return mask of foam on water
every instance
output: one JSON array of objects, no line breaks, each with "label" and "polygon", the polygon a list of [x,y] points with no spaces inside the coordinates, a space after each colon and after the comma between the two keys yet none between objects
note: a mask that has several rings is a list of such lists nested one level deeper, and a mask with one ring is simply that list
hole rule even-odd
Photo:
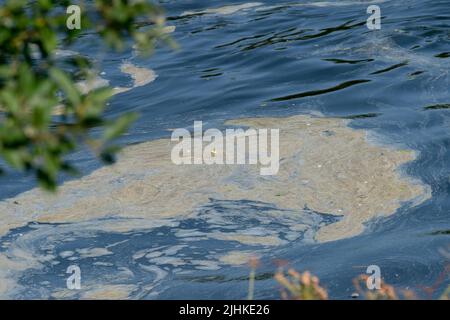
[{"label": "foam on water", "polygon": [[[365,131],[348,128],[346,120],[305,116],[295,116],[288,118],[255,118],[230,121],[228,125],[258,128],[280,128],[280,169],[278,175],[271,177],[260,176],[257,166],[235,165],[174,165],[170,159],[172,141],[163,139],[126,147],[115,165],[99,169],[81,179],[68,182],[61,186],[57,195],[49,195],[37,188],[0,203],[0,210],[3,215],[0,236],[5,237],[10,231],[35,222],[41,223],[33,232],[25,233],[24,237],[11,240],[1,254],[0,278],[5,279],[1,295],[14,293],[14,282],[26,269],[43,267],[56,257],[68,261],[82,261],[93,258],[118,258],[111,247],[91,246],[81,247],[77,237],[89,239],[103,233],[118,234],[150,232],[154,243],[166,225],[176,234],[177,243],[144,250],[133,254],[141,270],[151,268],[160,276],[169,272],[161,267],[204,270],[215,270],[223,263],[242,262],[234,244],[227,251],[228,243],[240,243],[244,255],[250,246],[264,254],[271,247],[283,245],[295,240],[324,242],[354,236],[364,231],[364,224],[376,217],[393,214],[403,204],[415,205],[431,197],[429,187],[404,176],[399,171],[400,166],[416,158],[412,150],[399,150],[367,142]],[[197,256],[192,245],[206,240],[222,242],[215,247],[216,253]],[[98,287],[100,281],[116,285],[124,283],[110,283],[108,279],[97,280],[93,278],[83,294],[93,297],[109,293],[95,289],[91,296],[87,291]],[[58,243],[73,243],[78,245],[57,252]],[[52,248],[43,254],[40,241]],[[182,252],[188,243],[190,247],[189,253]],[[253,182],[242,186],[242,179]],[[330,220],[321,214],[336,218]],[[162,239],[174,238],[162,235]],[[206,250],[198,245],[199,250]]]},{"label": "foam on water", "polygon": [[182,17],[187,16],[196,15],[211,14],[228,15],[233,14],[239,11],[257,7],[262,5],[262,3],[258,2],[252,2],[248,3],[245,3],[237,5],[233,5],[225,6],[217,8],[209,8],[204,10],[194,11],[186,11],[181,14]]}]

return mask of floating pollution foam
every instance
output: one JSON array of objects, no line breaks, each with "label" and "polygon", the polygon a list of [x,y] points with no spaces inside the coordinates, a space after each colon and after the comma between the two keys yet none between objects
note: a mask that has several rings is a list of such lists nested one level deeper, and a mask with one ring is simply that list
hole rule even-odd
[{"label": "floating pollution foam", "polygon": [[392,214],[402,202],[426,194],[424,187],[402,178],[395,169],[400,165],[414,159],[415,152],[407,150],[396,150],[367,143],[365,132],[348,128],[345,120],[302,116],[287,118],[257,118],[231,121],[227,124],[261,128],[280,127],[280,171],[278,175],[270,177],[259,176],[256,166],[234,165],[212,165],[176,166],[170,160],[172,141],[162,139],[126,148],[116,165],[102,168],[79,180],[68,182],[63,185],[56,196],[35,189],[1,202],[0,208],[7,218],[0,228],[0,236],[13,227],[23,226],[29,221],[63,223],[110,216],[120,217],[153,218],[177,215],[187,215],[203,204],[207,204],[210,198],[218,199],[264,201],[285,209],[302,210],[306,206],[314,211],[345,216],[341,221],[319,232],[316,238],[325,241],[355,235],[362,231],[362,223],[379,214]]},{"label": "floating pollution foam", "polygon": [[319,1],[305,2],[299,3],[293,2],[286,4],[275,5],[267,6],[260,2],[252,2],[235,5],[231,5],[215,8],[208,8],[203,10],[189,11],[185,11],[179,16],[183,17],[197,15],[228,15],[236,13],[240,11],[244,11],[250,9],[255,9],[256,11],[265,10],[269,10],[274,8],[288,6],[288,7],[301,6],[327,7],[340,6],[349,6],[359,4],[367,5],[381,3],[385,2],[390,0],[371,0],[367,1]]},{"label": "floating pollution foam", "polygon": [[[132,85],[127,87],[117,86],[113,88],[113,95],[124,93],[129,91],[135,88],[143,86],[148,84],[152,82],[157,78],[157,74],[151,69],[146,68],[137,66],[127,61],[125,61],[120,65],[120,69],[122,73],[129,75],[133,81]],[[76,84],[78,88],[83,94],[87,94],[93,90],[104,87],[109,86],[110,84],[109,80],[103,78],[99,75],[97,75],[91,79],[89,79],[77,82]],[[59,115],[63,114],[64,110],[62,105],[57,105],[54,110],[53,115]]]},{"label": "floating pollution foam", "polygon": [[226,15],[233,14],[239,11],[248,9],[260,6],[263,4],[259,2],[249,2],[251,3],[247,3],[236,5],[230,5],[217,8],[209,8],[204,10],[192,11],[186,11],[181,14],[182,17],[187,16],[196,15],[215,14]]},{"label": "floating pollution foam", "polygon": [[156,73],[153,70],[141,67],[137,67],[129,62],[125,62],[119,67],[122,73],[130,75],[133,81],[132,87],[114,87],[114,93],[117,94],[129,91],[129,90],[146,85],[154,81],[157,77]]},{"label": "floating pollution foam", "polygon": [[[156,73],[151,69],[146,68],[137,66],[125,60],[120,66],[121,72],[130,76],[133,81],[132,85],[127,87],[113,87],[114,94],[118,94],[126,92],[138,87],[146,85],[154,81],[157,77]],[[98,75],[92,79],[81,81],[77,83],[77,86],[83,94],[89,93],[91,91],[99,88],[104,87],[109,85],[109,81]]]},{"label": "floating pollution foam", "polygon": [[[114,94],[118,94],[132,90],[132,89],[146,85],[154,81],[157,77],[156,73],[151,69],[146,68],[137,66],[128,61],[124,61],[120,66],[121,72],[130,76],[133,81],[132,85],[127,87],[113,87]],[[98,76],[91,80],[87,80],[78,82],[77,85],[81,91],[85,94],[95,89],[110,85],[109,84],[109,81]]]},{"label": "floating pollution foam", "polygon": [[[122,254],[129,254],[139,272],[152,273],[153,281],[160,281],[171,270],[183,275],[187,266],[193,270],[218,270],[222,264],[241,264],[248,252],[269,253],[271,248],[299,240],[323,242],[337,240],[357,235],[364,231],[364,224],[378,217],[391,215],[404,204],[416,205],[431,197],[430,187],[402,174],[401,166],[415,159],[416,152],[377,144],[368,139],[366,131],[353,129],[347,126],[348,120],[300,115],[287,118],[260,118],[240,119],[227,122],[229,126],[280,129],[280,169],[276,176],[260,176],[258,165],[174,165],[169,157],[174,143],[166,138],[130,146],[124,149],[115,165],[101,168],[82,178],[64,183],[56,195],[34,189],[0,202],[2,221],[0,229],[3,245],[0,251],[0,298],[18,291],[11,290],[18,287],[16,281],[24,271],[30,268],[36,269],[54,263],[55,258],[71,261],[96,258],[96,268],[114,265]],[[129,241],[134,231],[133,239],[147,232],[144,248],[139,251],[117,254],[113,251],[121,245],[101,244],[96,240],[94,244],[66,249],[64,244],[73,242],[80,237],[88,240],[100,233],[123,235],[123,242]],[[90,298],[110,297],[110,291],[100,290],[94,279],[79,296]],[[36,222],[35,230],[15,239],[13,230],[27,226]],[[131,291],[137,291],[134,285],[105,281],[110,285]],[[218,245],[208,249],[202,247],[205,240]],[[183,250],[195,246],[196,256]],[[54,295],[63,297],[68,293],[62,290]],[[153,283],[146,288],[155,294]],[[166,242],[174,238],[177,243],[170,245]],[[219,243],[232,243],[221,249]],[[121,297],[128,296],[121,291]]]},{"label": "floating pollution foam", "polygon": [[[154,81],[158,77],[154,70],[147,68],[137,66],[128,61],[124,61],[120,66],[120,69],[123,74],[130,76],[133,81],[131,85],[126,87],[119,86],[113,87],[113,95],[124,93],[138,87],[144,86]],[[104,78],[99,74],[97,74],[90,79],[83,80],[76,83],[77,88],[80,90],[82,94],[86,94],[96,89],[102,88],[110,85],[110,81]],[[78,55],[80,53],[71,50],[57,50],[55,54],[58,58],[65,58]],[[53,115],[63,115],[64,110],[62,105],[57,105],[53,111]],[[170,33],[175,31],[175,26],[166,26],[164,32]],[[2,108],[0,105],[0,112],[2,112]]]},{"label": "floating pollution foam", "polygon": [[235,5],[231,5],[215,8],[208,8],[203,10],[189,11],[185,11],[179,16],[183,17],[197,15],[205,15],[209,14],[214,15],[228,15],[236,13],[240,11],[251,9],[255,9],[255,11],[268,10],[279,7],[309,6],[318,7],[325,7],[348,6],[355,5],[359,4],[366,5],[376,4],[385,2],[390,0],[370,0],[366,1],[316,1],[297,3],[295,2],[291,2],[287,4],[273,5],[267,6],[260,2],[252,2]]},{"label": "floating pollution foam", "polygon": [[323,7],[344,6],[348,6],[361,4],[362,5],[368,5],[382,3],[391,0],[370,0],[342,1],[339,0],[335,1],[314,1],[298,4],[295,5],[304,6],[312,6]]},{"label": "floating pollution foam", "polygon": [[[389,37],[391,33],[381,34],[374,35],[355,45],[354,43],[344,43],[324,49],[318,49],[313,52],[313,55],[347,56],[366,57],[383,61],[406,65],[410,65],[414,67],[429,68],[435,69],[444,72],[448,69],[446,62],[427,55],[418,53],[402,47]],[[401,33],[401,30],[395,30],[394,33]]]},{"label": "floating pollution foam", "polygon": [[97,76],[87,80],[81,81],[76,83],[77,88],[81,91],[82,94],[86,94],[92,91],[109,85],[109,81],[99,76]]},{"label": "floating pollution foam", "polygon": [[255,256],[254,252],[248,251],[230,251],[230,252],[220,258],[220,261],[227,264],[234,265],[240,265],[248,263],[249,259]]},{"label": "floating pollution foam", "polygon": [[176,26],[174,25],[168,25],[163,27],[162,32],[165,34],[167,34],[175,32],[176,28]]}]

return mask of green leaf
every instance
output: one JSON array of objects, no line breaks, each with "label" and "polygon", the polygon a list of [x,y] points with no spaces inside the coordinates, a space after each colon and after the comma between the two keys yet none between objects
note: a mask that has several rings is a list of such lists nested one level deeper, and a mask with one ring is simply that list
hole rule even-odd
[{"label": "green leaf", "polygon": [[[88,57],[77,56],[70,58],[56,56],[56,48],[79,43],[86,40],[81,34],[97,34],[99,42],[109,44],[112,49],[121,50],[136,45],[141,49],[145,48],[149,52],[153,49],[158,39],[164,39],[162,12],[158,7],[147,1],[113,0],[76,1],[82,8],[82,19],[82,30],[69,30],[66,26],[67,15],[65,9],[73,2],[69,0],[5,0],[0,3],[0,155],[5,161],[7,166],[23,171],[31,171],[36,174],[40,185],[49,190],[55,190],[59,172],[64,171],[74,173],[76,168],[64,162],[64,157],[80,144],[85,143],[95,151],[101,150],[99,157],[109,163],[114,162],[118,147],[110,145],[111,141],[125,132],[136,118],[136,114],[127,114],[117,119],[105,120],[103,113],[106,103],[113,93],[110,88],[103,88],[84,94],[77,84],[77,80],[89,78],[93,70],[93,60]],[[92,139],[90,129],[95,126],[103,127],[103,134],[98,140]],[[62,115],[55,115],[55,107],[62,104],[66,107]],[[148,23],[154,24],[152,28],[147,28]]]},{"label": "green leaf", "polygon": [[135,121],[137,117],[137,113],[129,113],[119,118],[115,121],[113,122],[108,124],[105,129],[103,136],[103,141],[107,142],[118,137],[126,131],[131,124],[131,123]]},{"label": "green leaf", "polygon": [[50,191],[54,192],[56,189],[56,178],[50,173],[43,168],[38,168],[36,171],[36,175],[39,183],[42,187],[48,191]]},{"label": "green leaf", "polygon": [[62,91],[65,93],[67,98],[73,106],[79,105],[81,102],[81,96],[78,90],[72,80],[68,77],[66,73],[56,67],[52,67],[49,72],[51,77]]},{"label": "green leaf", "polygon": [[110,146],[104,149],[103,149],[100,155],[101,160],[107,164],[113,164],[116,160],[115,155],[122,149],[118,146]]},{"label": "green leaf", "polygon": [[13,167],[17,169],[23,170],[25,167],[24,159],[23,158],[23,154],[18,150],[2,150],[2,155],[5,161],[11,165]]}]

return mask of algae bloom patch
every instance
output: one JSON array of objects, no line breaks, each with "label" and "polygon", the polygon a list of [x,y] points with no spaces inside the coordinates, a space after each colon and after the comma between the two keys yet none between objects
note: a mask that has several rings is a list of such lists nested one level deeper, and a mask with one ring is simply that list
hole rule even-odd
[{"label": "algae bloom patch", "polygon": [[[332,241],[360,234],[364,229],[364,224],[374,218],[393,214],[403,203],[418,204],[430,197],[430,188],[401,173],[401,165],[415,159],[416,153],[411,150],[400,150],[368,142],[366,131],[350,129],[347,125],[347,120],[300,115],[287,118],[264,118],[242,119],[226,122],[227,126],[246,128],[279,128],[279,172],[275,175],[267,176],[261,175],[259,166],[246,164],[196,165],[176,165],[171,160],[171,151],[175,143],[166,138],[130,146],[124,149],[115,165],[101,168],[82,178],[65,183],[54,196],[37,188],[0,202],[1,222],[0,235],[4,240],[9,231],[35,222],[50,223],[49,230],[30,232],[8,244],[4,242],[6,253],[0,253],[0,297],[15,292],[17,278],[29,268],[41,268],[56,257],[38,254],[32,244],[44,237],[50,247],[70,240],[70,234],[77,234],[89,238],[94,233],[129,234],[168,226],[174,233],[179,247],[187,247],[197,240],[210,240],[216,243],[218,252],[201,260],[197,258],[186,259],[179,257],[174,246],[172,255],[164,257],[145,251],[152,264],[169,264],[212,270],[220,269],[220,265],[241,264],[245,259],[244,252],[229,251],[228,247],[235,248],[237,244],[263,256],[275,248],[293,241]],[[115,257],[108,248],[90,247],[61,252],[61,257],[81,259]],[[85,293],[97,297],[110,297],[106,290],[91,292],[98,284],[89,282]],[[179,227],[183,221],[199,221],[200,229]],[[166,272],[158,269],[158,280]],[[142,268],[157,269],[155,265],[146,267],[139,264]]]},{"label": "algae bloom patch", "polygon": [[38,189],[32,190],[1,202],[2,221],[0,235],[6,234],[10,229],[22,226],[32,221],[53,223],[86,221],[103,217],[140,218],[147,220],[191,216],[211,199],[259,201],[272,204],[281,209],[301,211],[307,208],[314,211],[343,217],[338,221],[320,228],[315,235],[316,241],[329,241],[357,235],[364,230],[363,224],[373,218],[393,214],[406,200],[417,204],[430,197],[429,187],[401,174],[399,166],[415,159],[416,153],[411,150],[400,150],[371,143],[367,140],[365,131],[348,128],[346,120],[299,115],[287,118],[254,118],[229,121],[227,125],[255,128],[280,128],[280,166],[278,174],[270,177],[260,175],[258,166],[230,165],[210,166],[206,165],[186,166],[173,164],[170,158],[173,141],[162,139],[127,147],[115,165],[98,169],[89,175],[62,185],[57,195],[49,195]]}]

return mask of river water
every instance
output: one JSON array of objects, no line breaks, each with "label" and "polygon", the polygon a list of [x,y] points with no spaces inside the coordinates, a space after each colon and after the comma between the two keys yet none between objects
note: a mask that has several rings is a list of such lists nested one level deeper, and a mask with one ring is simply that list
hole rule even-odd
[{"label": "river water", "polygon": [[[449,250],[450,210],[450,4],[450,0],[334,1],[263,1],[246,3],[241,1],[168,1],[160,1],[168,16],[168,25],[176,27],[171,34],[181,48],[175,51],[162,46],[151,58],[139,58],[131,51],[98,57],[104,75],[115,87],[129,87],[131,82],[120,70],[120,63],[126,60],[140,67],[153,70],[157,76],[153,81],[116,95],[106,111],[109,117],[136,110],[142,116],[120,142],[127,145],[168,137],[172,128],[189,127],[197,120],[202,120],[207,127],[224,128],[224,122],[229,119],[260,117],[284,117],[309,114],[348,119],[351,128],[368,130],[382,143],[416,151],[417,157],[403,168],[404,174],[428,187],[431,195],[416,205],[402,205],[392,215],[366,220],[364,233],[334,241],[316,242],[311,234],[291,227],[299,221],[311,231],[335,221],[337,216],[305,210],[299,218],[292,218],[292,213],[266,201],[213,199],[187,218],[147,219],[143,226],[122,226],[113,215],[73,222],[69,220],[27,221],[2,235],[0,252],[11,259],[0,268],[13,270],[11,277],[15,279],[3,296],[18,298],[89,298],[104,297],[158,299],[245,299],[247,294],[249,267],[241,262],[243,254],[257,253],[261,260],[257,272],[255,298],[279,299],[279,287],[272,277],[281,261],[298,270],[309,270],[318,275],[332,298],[347,299],[354,291],[352,279],[365,271],[368,265],[378,265],[385,281],[400,288],[415,289],[422,297],[428,297],[419,287],[436,285],[435,298],[450,282],[448,275],[441,276],[448,261],[441,251]],[[12,173],[1,178],[0,198],[6,200],[34,187],[33,178]],[[86,175],[102,166],[84,149],[71,156]],[[82,291],[66,290],[67,266],[77,264],[82,272]],[[366,26],[367,8],[372,3],[382,8],[381,30],[369,30]],[[87,55],[99,48],[94,35],[86,35],[82,44],[70,49]],[[267,242],[225,237],[227,230],[259,236]],[[178,198],[172,198],[173,206],[180,206]],[[32,208],[46,207],[43,202]]]}]

